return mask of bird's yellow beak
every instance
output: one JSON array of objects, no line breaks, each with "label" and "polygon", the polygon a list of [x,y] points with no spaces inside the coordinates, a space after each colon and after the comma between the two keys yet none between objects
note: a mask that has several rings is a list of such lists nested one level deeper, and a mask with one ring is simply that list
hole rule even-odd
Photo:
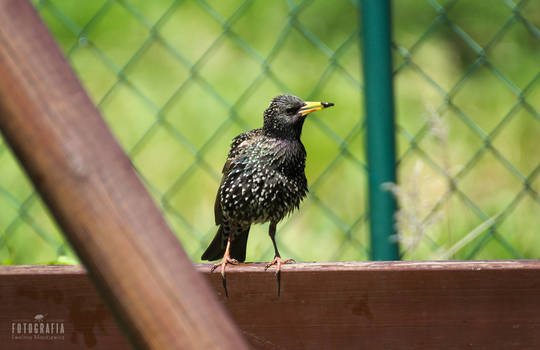
[{"label": "bird's yellow beak", "polygon": [[300,109],[300,113],[303,117],[304,116],[310,113],[324,109],[329,107],[334,106],[334,103],[328,102],[305,102],[305,105]]}]

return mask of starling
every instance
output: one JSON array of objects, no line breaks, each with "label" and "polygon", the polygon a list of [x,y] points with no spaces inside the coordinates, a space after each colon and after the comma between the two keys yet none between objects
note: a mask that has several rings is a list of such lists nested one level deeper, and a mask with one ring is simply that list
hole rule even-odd
[{"label": "starling", "polygon": [[245,261],[247,241],[251,224],[270,222],[269,233],[275,252],[275,256],[265,269],[275,265],[278,282],[278,295],[280,288],[280,267],[293,259],[283,260],[280,256],[275,240],[276,224],[297,208],[308,192],[307,181],[304,170],[305,166],[306,151],[300,140],[301,131],[306,117],[309,113],[333,106],[331,102],[305,102],[300,98],[286,94],[275,97],[265,111],[263,127],[239,135],[233,139],[227,159],[222,172],[223,176],[217,194],[214,207],[216,224],[219,228],[214,238],[200,259],[212,261],[223,259],[213,266],[212,271],[220,266],[225,291],[227,295],[225,272],[226,265]]}]

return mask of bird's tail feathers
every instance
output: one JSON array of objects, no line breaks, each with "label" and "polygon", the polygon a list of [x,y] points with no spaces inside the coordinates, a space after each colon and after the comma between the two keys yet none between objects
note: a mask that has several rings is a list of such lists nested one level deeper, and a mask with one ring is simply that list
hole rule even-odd
[{"label": "bird's tail feathers", "polygon": [[[214,261],[222,258],[225,253],[226,247],[226,234],[222,225],[221,224],[215,236],[210,244],[206,250],[201,257],[202,260]],[[246,256],[247,241],[250,228],[249,226],[248,228],[239,233],[231,243],[230,252],[230,257],[237,260],[244,263]]]},{"label": "bird's tail feathers", "polygon": [[231,242],[230,254],[232,258],[240,262],[244,262],[246,258],[247,243],[250,227],[249,225],[246,229],[241,231],[239,235],[236,236],[233,242]]},{"label": "bird's tail feathers", "polygon": [[210,261],[217,260],[223,257],[226,249],[226,245],[224,244],[225,240],[223,237],[224,233],[223,226],[219,226],[218,230],[212,241],[205,251],[201,257],[202,260],[206,260]]}]

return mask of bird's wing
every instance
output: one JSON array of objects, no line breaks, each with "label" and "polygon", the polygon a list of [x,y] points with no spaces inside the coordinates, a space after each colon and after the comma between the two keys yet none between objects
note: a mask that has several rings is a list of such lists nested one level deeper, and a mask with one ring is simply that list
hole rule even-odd
[{"label": "bird's wing", "polygon": [[222,171],[223,176],[216,196],[214,208],[215,216],[215,221],[216,225],[220,225],[223,221],[223,215],[221,207],[220,197],[219,195],[223,184],[229,173],[231,166],[238,156],[242,154],[247,147],[251,144],[255,137],[262,134],[262,129],[255,129],[248,132],[240,134],[233,139],[230,150]]}]

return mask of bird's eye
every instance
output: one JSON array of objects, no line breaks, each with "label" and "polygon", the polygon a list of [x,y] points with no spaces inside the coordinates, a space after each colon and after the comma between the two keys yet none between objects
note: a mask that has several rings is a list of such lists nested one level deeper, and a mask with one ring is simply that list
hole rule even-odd
[{"label": "bird's eye", "polygon": [[295,114],[297,112],[298,108],[296,107],[288,107],[286,110],[287,114]]}]

